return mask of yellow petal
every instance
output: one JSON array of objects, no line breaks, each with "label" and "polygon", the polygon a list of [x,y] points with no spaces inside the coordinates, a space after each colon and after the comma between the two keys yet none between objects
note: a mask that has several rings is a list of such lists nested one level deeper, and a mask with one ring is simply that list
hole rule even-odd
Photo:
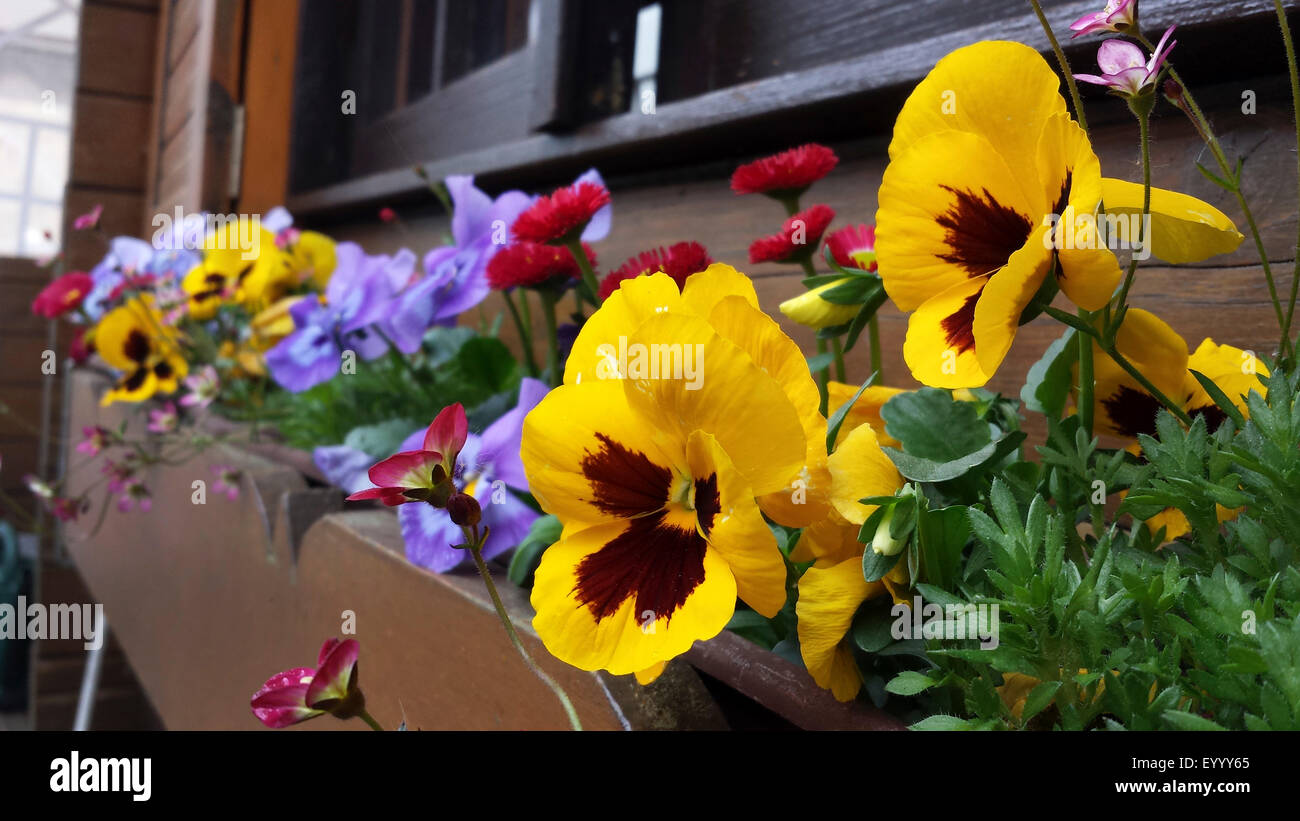
[{"label": "yellow petal", "polygon": [[1066,111],[1058,76],[1035,50],[1022,44],[1002,41],[986,41],[958,49],[943,58],[911,94],[900,112],[889,149],[891,160],[928,134],[948,130],[958,130],[984,135],[1003,158],[1022,163],[1035,156],[1039,134],[1048,118]]},{"label": "yellow petal", "polygon": [[[1244,238],[1229,218],[1211,205],[1191,196],[1154,187],[1151,192],[1151,253],[1159,259],[1175,264],[1198,262],[1216,255],[1233,252]],[[1109,215],[1142,215],[1143,185],[1105,177],[1102,181],[1102,194],[1105,211]]]},{"label": "yellow petal", "polygon": [[638,683],[644,686],[649,684],[656,680],[662,673],[666,666],[667,662],[663,661],[643,670],[636,671],[635,676]]},{"label": "yellow petal", "polygon": [[[838,434],[835,445],[843,441],[852,430],[861,424],[869,424],[875,429],[880,446],[899,447],[899,442],[885,432],[885,426],[880,410],[886,402],[894,396],[904,392],[904,389],[878,385],[874,385],[865,389],[846,416]],[[858,386],[832,381],[828,382],[828,406],[833,412],[848,402],[858,390]]]},{"label": "yellow petal", "polygon": [[1011,162],[1023,163],[1024,159],[1000,156],[992,143],[981,134],[947,131],[926,136],[892,159],[880,186],[875,245],[885,291],[902,311],[913,311],[932,297],[975,277],[987,276],[1004,267],[1040,225],[1048,207],[1033,170],[1013,172]]},{"label": "yellow petal", "polygon": [[[1269,376],[1269,368],[1250,352],[1228,345],[1218,345],[1207,337],[1189,357],[1188,368],[1202,373],[1213,381],[1245,416],[1250,414],[1244,398],[1252,391],[1266,397],[1267,388],[1260,378]],[[1189,375],[1189,397],[1186,404],[1189,411],[1214,405],[1213,401],[1196,380]]]},{"label": "yellow petal", "polygon": [[[530,601],[536,612],[532,625],[548,650],[560,660],[585,670],[605,669],[618,676],[644,671],[687,651],[696,640],[706,640],[719,634],[734,613],[737,585],[725,560],[714,548],[707,547],[698,563],[688,565],[680,556],[656,554],[657,562],[627,562],[628,572],[645,574],[630,578],[643,583],[618,604],[612,592],[592,602],[583,600],[593,584],[584,585],[579,573],[584,561],[604,551],[634,523],[618,522],[586,528],[566,535],[544,553],[536,574]],[[656,578],[679,578],[678,565],[701,579],[687,591],[666,589]],[[666,596],[670,600],[685,591],[681,604],[665,614],[655,609]],[[619,590],[626,586],[614,573],[622,568],[607,568],[605,578]],[[646,551],[623,551],[629,557],[644,556]],[[613,561],[607,556],[593,561]],[[603,602],[611,612],[604,613]]]},{"label": "yellow petal", "polygon": [[731,266],[720,263],[713,263],[705,271],[696,273],[687,278],[681,293],[681,309],[707,318],[719,302],[730,297],[740,297],[753,308],[759,308],[757,295],[752,283],[748,277]]},{"label": "yellow petal", "polygon": [[796,604],[797,626],[801,654],[807,669],[819,686],[830,690],[839,701],[848,701],[856,697],[861,681],[851,650],[842,645],[858,609],[864,601],[884,591],[881,582],[868,582],[864,580],[860,558],[851,558],[829,567],[810,567],[799,580],[799,597]]},{"label": "yellow petal", "polygon": [[806,440],[796,408],[774,377],[762,370],[741,347],[717,334],[705,319],[683,314],[663,313],[648,318],[629,338],[629,377],[622,380],[630,405],[652,433],[667,442],[685,443],[692,431],[701,430],[715,435],[758,496],[784,488],[805,462]]},{"label": "yellow petal", "polygon": [[[1175,401],[1180,399],[1187,375],[1188,356],[1186,343],[1173,329],[1153,314],[1142,309],[1130,308],[1116,336],[1116,346],[1120,353],[1161,392]],[[1095,418],[1099,432],[1136,439],[1138,433],[1152,433],[1160,403],[1094,343]]]},{"label": "yellow petal", "polygon": [[860,527],[847,522],[833,510],[827,517],[802,529],[799,540],[791,554],[791,560],[800,563],[815,561],[820,565],[836,564],[849,558],[857,557],[860,561],[864,551],[864,545],[857,538]]},{"label": "yellow petal", "polygon": [[[1006,266],[990,277],[981,294],[975,307],[972,326],[974,349],[981,372],[991,377],[1000,366],[1010,348],[1018,330],[1020,317],[1039,288],[1051,265],[1051,252],[1043,245],[1042,238],[1048,229],[1039,227],[1024,247],[1015,252]],[[970,384],[955,387],[972,387]]]},{"label": "yellow petal", "polygon": [[880,448],[874,430],[867,424],[855,429],[828,459],[832,480],[831,501],[838,513],[854,525],[861,525],[877,507],[862,504],[857,500],[872,496],[892,496],[904,483],[893,464]]},{"label": "yellow petal", "polygon": [[860,306],[855,304],[847,305],[833,303],[821,298],[823,293],[847,281],[846,277],[809,290],[797,296],[780,303],[779,310],[792,320],[810,328],[817,329],[842,325],[853,319],[859,311]]},{"label": "yellow petal", "polygon": [[928,386],[950,388],[977,387],[984,385],[992,375],[981,368],[975,349],[974,325],[977,302],[988,279],[984,277],[965,279],[922,304],[910,317],[902,351],[914,379]]},{"label": "yellow petal", "polygon": [[[688,445],[688,459],[696,484],[696,516],[708,516],[710,521],[701,521],[707,541],[725,560],[734,577],[738,596],[757,612],[769,618],[776,616],[786,602],[786,566],[771,529],[766,524],[749,487],[715,437],[697,430],[691,435]],[[716,512],[706,511],[702,502],[701,483],[707,488],[716,488],[718,507]]]},{"label": "yellow petal", "polygon": [[603,379],[617,378],[621,374],[618,354],[621,339],[626,339],[647,319],[656,314],[679,309],[681,296],[674,281],[667,274],[657,273],[627,280],[587,319],[574,343],[566,364],[564,379],[565,384],[578,384]]}]

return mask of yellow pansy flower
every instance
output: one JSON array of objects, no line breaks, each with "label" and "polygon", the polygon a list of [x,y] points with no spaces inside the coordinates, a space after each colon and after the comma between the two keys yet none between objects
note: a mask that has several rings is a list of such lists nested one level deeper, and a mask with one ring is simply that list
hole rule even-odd
[{"label": "yellow pansy flower", "polygon": [[95,327],[96,348],[107,364],[123,373],[113,389],[102,396],[101,405],[109,405],[116,401],[138,402],[148,399],[157,393],[173,393],[187,374],[188,367],[178,343],[176,330],[163,324],[161,313],[154,306],[152,297],[145,295],[133,299],[107,313]]},{"label": "yellow pansy flower", "polygon": [[[637,674],[644,683],[658,674],[666,661],[720,632],[733,614],[737,595],[761,615],[774,616],[786,602],[785,563],[755,498],[779,490],[801,466],[807,453],[801,417],[775,373],[749,352],[784,347],[768,330],[748,278],[724,266],[691,276],[682,291],[663,273],[626,281],[584,325],[569,360],[564,384],[552,391],[525,419],[521,452],[531,491],[543,508],[564,522],[561,539],[544,553],[532,593],[535,630],[552,655],[583,669]],[[650,370],[645,357],[675,352],[683,367],[676,373]]]},{"label": "yellow pansy flower", "polygon": [[[1105,181],[1087,136],[1066,110],[1057,75],[1033,48],[1012,42],[983,42],[957,50],[941,60],[911,94],[897,120],[879,196],[875,245],[885,291],[901,310],[911,313],[903,354],[915,378],[926,385],[949,388],[979,387],[990,379],[1008,353],[1022,315],[1052,269],[1061,290],[1079,307],[1097,311],[1109,300],[1121,275],[1114,254],[1102,244],[1095,217],[1104,194],[1114,195],[1118,213],[1132,208],[1132,187],[1119,181]],[[1158,189],[1152,193],[1152,245],[1179,260],[1201,259],[1236,247],[1242,238],[1225,216],[1204,202]]]}]

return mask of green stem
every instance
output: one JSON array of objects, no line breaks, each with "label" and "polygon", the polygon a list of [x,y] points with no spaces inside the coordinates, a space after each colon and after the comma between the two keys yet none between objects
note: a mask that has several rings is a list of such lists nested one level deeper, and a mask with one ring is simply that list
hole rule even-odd
[{"label": "green stem", "polygon": [[548,359],[549,379],[551,387],[558,387],[562,379],[562,374],[560,369],[556,312],[556,306],[557,298],[554,292],[543,287],[537,291],[543,307],[543,315],[547,328]]},{"label": "green stem", "polygon": [[[1081,427],[1090,441],[1094,434],[1094,394],[1095,384],[1094,380],[1093,339],[1082,333],[1078,333],[1078,367],[1079,383],[1078,389],[1079,405],[1078,411]],[[1086,322],[1090,322],[1091,314],[1081,308],[1078,315]]]},{"label": "green stem", "polygon": [[362,709],[358,715],[361,719],[375,731],[383,731],[384,729],[366,710]]},{"label": "green stem", "polygon": [[[1291,31],[1281,0],[1273,0],[1284,42],[1290,79],[1293,105],[1293,119],[1296,125],[1297,145],[1297,184],[1300,189],[1300,72],[1297,67],[1297,58]],[[1284,350],[1289,346],[1294,354],[1294,345],[1290,336],[1300,285],[1300,226],[1298,226],[1295,263],[1283,333]]]},{"label": "green stem", "polygon": [[[1087,335],[1097,341],[1099,347],[1114,361],[1139,383],[1138,384],[1188,427],[1193,421],[1183,408],[1176,404],[1157,388],[1110,343],[1102,340],[1096,329],[1091,329]],[[1043,312],[1074,328],[1071,315],[1051,306],[1046,306]]]},{"label": "green stem", "polygon": [[[524,324],[522,317],[510,291],[503,290],[502,295],[518,333],[525,363],[525,367],[529,376],[534,377],[538,376],[538,371],[532,346],[531,336]],[[520,295],[526,301],[526,294],[521,290]]]},{"label": "green stem", "polygon": [[[1186,104],[1186,110],[1214,157],[1224,179],[1232,183],[1231,191],[1235,196],[1249,227],[1266,280],[1280,330],[1286,331],[1287,326],[1268,256],[1258,226],[1241,187],[1236,168],[1229,163],[1226,155],[1205,114],[1173,65],[1168,64],[1169,77],[1181,88],[1181,98]],[[1131,35],[1150,51],[1154,51],[1154,46],[1141,32],[1133,31]],[[1283,338],[1283,352],[1291,344],[1288,336]]]},{"label": "green stem", "polygon": [[835,379],[843,384],[846,380],[842,341],[838,336],[830,340],[831,348],[834,356],[835,372]]},{"label": "green stem", "polygon": [[882,384],[885,380],[882,371],[883,352],[881,346],[879,325],[877,316],[873,315],[868,322],[868,331],[870,350],[870,360],[872,372],[877,374],[877,378]]},{"label": "green stem", "polygon": [[501,600],[486,564],[483,559],[478,539],[469,539],[468,546],[476,566],[484,582],[497,614],[502,623],[511,642],[527,666],[556,696],[565,711],[572,729],[580,731],[582,726],[577,712],[563,687],[538,666],[524,647]]},{"label": "green stem", "polygon": [[[1151,192],[1150,138],[1149,127],[1150,111],[1133,108],[1139,123],[1141,157],[1143,172],[1143,199],[1142,222],[1139,228],[1137,248],[1142,248],[1151,240],[1146,235],[1146,227],[1149,220]],[[1112,339],[1122,319],[1122,315],[1134,279],[1139,260],[1136,251],[1131,257],[1124,281],[1114,306],[1113,323],[1107,330],[1107,337]]]},{"label": "green stem", "polygon": [[1078,122],[1083,131],[1087,134],[1088,128],[1086,117],[1075,79],[1062,49],[1048,21],[1038,0],[1029,0],[1032,7],[1051,45],[1061,71],[1066,81]]},{"label": "green stem", "polygon": [[583,248],[580,240],[576,239],[571,241],[566,245],[575,258],[582,275],[583,284],[587,290],[586,298],[590,300],[593,305],[598,307],[600,303],[599,298],[599,285],[589,260]]}]

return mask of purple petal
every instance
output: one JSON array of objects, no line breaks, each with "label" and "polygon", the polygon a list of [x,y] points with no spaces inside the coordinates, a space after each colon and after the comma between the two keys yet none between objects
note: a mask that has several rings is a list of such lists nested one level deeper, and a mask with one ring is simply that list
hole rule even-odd
[{"label": "purple petal", "polygon": [[482,512],[482,523],[491,530],[483,551],[484,559],[491,559],[517,546],[527,535],[530,528],[539,515],[518,498],[501,487],[502,493],[496,494],[500,501],[494,501],[490,483],[478,495]]},{"label": "purple petal", "polygon": [[491,214],[493,202],[489,196],[474,186],[472,175],[447,176],[444,181],[454,205],[452,221],[452,235],[457,246],[468,245],[490,230]]},{"label": "purple petal", "polygon": [[[604,206],[596,212],[584,230],[581,237],[582,241],[593,242],[604,239],[609,233],[611,227],[612,213],[612,202]],[[582,174],[575,180],[575,184],[583,182],[589,182],[605,187],[603,179],[596,168],[592,168]]]},{"label": "purple petal", "polygon": [[440,573],[453,569],[468,559],[468,552],[451,546],[465,542],[461,529],[452,522],[446,511],[423,503],[402,505],[399,509],[398,514],[407,557],[413,564]]},{"label": "purple petal", "polygon": [[361,451],[346,445],[318,446],[313,451],[314,463],[330,483],[348,493],[375,487],[368,477],[368,470],[374,461],[372,457]]},{"label": "purple petal", "polygon": [[505,481],[508,485],[523,490],[529,489],[520,455],[523,418],[538,404],[548,391],[546,384],[533,378],[524,378],[520,383],[519,399],[516,407],[488,426],[482,435],[480,462],[490,466],[490,471],[494,477]]},{"label": "purple petal", "polygon": [[340,353],[332,338],[318,326],[310,325],[291,334],[266,353],[265,362],[272,377],[284,388],[296,394],[331,379],[340,369]]},{"label": "purple petal", "polygon": [[261,227],[273,234],[278,234],[289,228],[293,225],[293,216],[282,206],[275,206],[261,217]]}]

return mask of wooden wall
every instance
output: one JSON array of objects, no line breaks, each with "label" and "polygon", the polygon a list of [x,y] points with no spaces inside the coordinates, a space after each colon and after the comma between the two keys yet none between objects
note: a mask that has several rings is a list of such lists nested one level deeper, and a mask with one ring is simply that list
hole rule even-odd
[{"label": "wooden wall", "polygon": [[[771,264],[749,265],[747,245],[758,236],[778,230],[784,214],[776,203],[759,196],[738,197],[729,190],[728,177],[735,163],[730,162],[690,169],[674,169],[669,181],[610,179],[614,205],[613,231],[607,240],[596,245],[601,270],[609,270],[640,250],[684,240],[698,240],[718,259],[752,275],[763,306],[807,352],[815,352],[814,334],[779,315],[778,304],[802,291],[800,269]],[[1205,336],[1262,354],[1276,350],[1278,331],[1253,243],[1248,238],[1235,253],[1174,270],[1153,259],[1143,264],[1132,294],[1132,303],[1160,314],[1195,347]],[[1230,156],[1246,156],[1245,177],[1249,198],[1261,226],[1280,290],[1288,290],[1296,239],[1296,189],[1295,134],[1291,126],[1289,96],[1283,87],[1262,83],[1250,84],[1258,93],[1258,114],[1242,114],[1239,86],[1212,89],[1201,95],[1212,107],[1212,117]],[[883,142],[876,140],[833,145],[843,158],[839,166],[804,198],[805,205],[824,201],[838,212],[833,227],[860,222],[874,223],[877,190],[886,164]],[[1246,234],[1236,200],[1207,181],[1196,169],[1193,162],[1212,163],[1187,121],[1177,115],[1154,120],[1153,184],[1203,198],[1232,217]],[[1141,181],[1135,126],[1114,100],[1102,99],[1089,102],[1095,146],[1107,176]],[[415,213],[396,226],[384,225],[375,218],[333,224],[325,228],[341,239],[356,239],[373,251],[388,251],[404,245],[422,254],[446,233],[446,218]],[[1006,361],[990,384],[990,389],[1017,396],[1029,368],[1061,331],[1059,324],[1043,316],[1022,328]],[[885,383],[904,387],[915,385],[900,355],[907,320],[888,303],[881,313]],[[858,382],[869,375],[867,348],[861,343],[848,357],[849,379]],[[498,300],[485,305],[489,317],[504,308]],[[1042,431],[1041,419],[1029,418],[1031,435]],[[515,344],[509,321],[502,333]],[[879,117],[877,112],[859,111],[852,116]],[[1056,304],[1069,307],[1062,296]]]}]

